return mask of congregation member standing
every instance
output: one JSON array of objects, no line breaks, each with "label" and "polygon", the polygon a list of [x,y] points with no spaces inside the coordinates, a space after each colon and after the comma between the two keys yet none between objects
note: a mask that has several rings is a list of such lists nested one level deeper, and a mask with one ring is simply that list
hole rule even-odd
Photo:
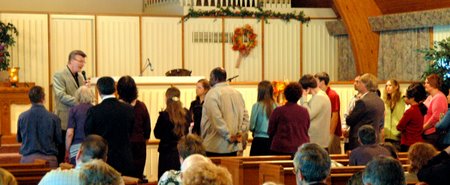
[{"label": "congregation member standing", "polygon": [[182,104],[180,101],[180,90],[175,87],[171,87],[167,89],[165,94],[166,102],[166,107],[164,111],[159,112],[159,116],[156,123],[154,130],[154,134],[156,138],[160,140],[158,148],[159,155],[158,168],[158,179],[162,176],[165,171],[172,170],[179,170],[180,168],[179,154],[177,148],[177,144],[181,137],[182,137],[188,133],[188,128],[191,121],[191,116],[188,110],[182,106]]},{"label": "congregation member standing", "polygon": [[310,141],[308,134],[308,130],[310,126],[310,120],[309,115],[307,109],[297,104],[297,102],[300,98],[302,94],[302,89],[299,83],[293,82],[286,86],[284,93],[287,103],[284,105],[276,108],[273,112],[269,119],[269,124],[268,133],[272,141],[271,146],[271,151],[276,154],[281,155],[289,155],[293,156],[296,152],[299,146]]},{"label": "congregation member standing", "polygon": [[46,110],[43,104],[45,100],[45,96],[44,89],[39,86],[34,86],[29,91],[28,95],[32,105],[30,109],[20,114],[18,121],[17,141],[22,144],[19,152],[22,156],[20,163],[34,163],[34,159],[41,159],[49,162],[50,167],[55,168],[58,166],[57,157],[58,153],[57,144],[62,144],[61,127],[60,119],[54,114]]},{"label": "congregation member standing", "polygon": [[119,79],[117,85],[117,89],[119,97],[119,100],[125,102],[133,107],[135,120],[132,133],[130,137],[132,155],[133,157],[133,164],[135,168],[133,177],[136,177],[142,179],[145,165],[147,147],[146,143],[150,136],[150,123],[151,125],[150,118],[146,105],[142,102],[137,99],[138,95],[138,92],[136,84],[133,78],[129,76],[124,76]]},{"label": "congregation member standing", "polygon": [[207,93],[203,107],[201,123],[201,134],[204,141],[207,156],[236,156],[238,151],[243,149],[242,143],[247,141],[242,141],[242,136],[248,131],[249,123],[249,118],[248,113],[245,107],[245,103],[242,94],[227,83],[226,84],[227,74],[224,68],[218,67],[212,70],[210,74],[210,83],[212,87],[210,91]]},{"label": "congregation member standing", "polygon": [[133,126],[135,121],[133,109],[130,105],[120,102],[116,98],[114,94],[115,92],[115,83],[113,78],[109,77],[102,77],[97,80],[97,89],[102,99],[101,103],[92,107],[88,111],[85,127],[85,135],[96,134],[102,136],[108,143],[108,154],[107,163],[117,170],[123,175],[128,176],[134,176],[134,172],[132,156],[130,144],[130,136],[133,130]]},{"label": "congregation member standing", "polygon": [[69,118],[68,127],[66,135],[66,154],[65,161],[69,161],[73,165],[75,165],[76,160],[75,158],[81,145],[85,138],[84,127],[87,115],[88,109],[92,107],[92,104],[94,99],[94,95],[90,88],[86,86],[81,86],[75,93],[75,99],[78,104],[70,109],[69,114]]},{"label": "congregation member standing", "polygon": [[[450,147],[450,113],[448,110],[447,112],[443,118],[441,120],[436,126],[437,131],[445,134],[441,135],[442,139],[440,140],[439,147],[443,149],[448,147],[449,145]],[[449,91],[449,95],[447,95],[447,101],[450,105],[450,89]]]},{"label": "congregation member standing", "polygon": [[427,107],[422,103],[426,98],[426,94],[424,86],[420,83],[417,82],[410,85],[406,91],[406,95],[404,99],[406,104],[410,105],[409,109],[405,111],[397,126],[397,131],[401,132],[401,136],[400,151],[403,152],[407,152],[410,146],[417,142],[423,142],[422,136],[423,120],[425,115],[427,111]]},{"label": "congregation member standing", "polygon": [[321,73],[317,73],[314,77],[319,80],[318,81],[318,85],[321,90],[325,91],[330,100],[331,104],[331,110],[330,133],[330,142],[328,148],[328,152],[331,154],[340,154],[341,152],[340,138],[342,135],[341,123],[340,114],[340,98],[336,91],[332,90],[329,85],[330,80],[329,76],[326,72],[322,72]]},{"label": "congregation member standing", "polygon": [[200,130],[200,126],[201,122],[203,105],[206,94],[210,89],[211,87],[208,80],[206,79],[201,79],[197,82],[196,87],[196,98],[195,100],[191,102],[189,110],[193,118],[194,123],[195,124],[190,126],[193,134],[197,134],[199,136],[201,135]]},{"label": "congregation member standing", "polygon": [[[83,75],[79,73],[81,73],[83,68],[86,63],[85,59],[87,55],[82,51],[78,50],[75,50],[69,53],[68,62],[65,68],[58,72],[54,74],[53,79],[53,89],[55,97],[55,114],[61,119],[62,137],[63,143],[65,143],[66,132],[68,124],[68,120],[69,112],[70,108],[77,104],[75,100],[74,94],[79,87],[85,85],[89,85],[89,81],[83,78]],[[58,162],[62,162],[64,160],[65,150],[65,144],[58,146],[59,153],[58,158]]]},{"label": "congregation member standing", "polygon": [[[299,81],[303,89],[302,97],[300,100],[300,104],[308,110],[310,121],[310,126],[308,132],[309,137],[311,143],[315,143],[321,146],[327,151],[330,140],[330,131],[329,131],[331,119],[331,104],[330,100],[325,92],[318,87],[317,82],[313,75],[307,74],[301,77]],[[313,96],[309,99],[307,98],[310,93]],[[324,132],[326,128],[328,128],[328,132]]]},{"label": "congregation member standing", "polygon": [[442,78],[436,74],[432,74],[427,76],[425,82],[425,90],[429,95],[424,103],[428,107],[427,113],[424,117],[423,132],[423,137],[424,141],[429,143],[433,145],[437,148],[439,148],[437,144],[438,139],[439,135],[435,127],[438,122],[439,122],[440,116],[445,114],[448,110],[448,106],[446,98],[442,91],[439,89],[443,86]]},{"label": "congregation member standing", "polygon": [[384,142],[390,142],[395,146],[397,150],[400,150],[400,132],[396,128],[405,111],[405,102],[401,99],[400,85],[395,79],[391,79],[386,82],[384,98],[385,108],[384,127],[383,131],[384,137]]},{"label": "congregation member standing", "polygon": [[257,102],[252,106],[252,110],[250,120],[250,129],[253,133],[253,140],[250,152],[250,156],[265,155],[271,155],[270,148],[271,142],[269,138],[268,132],[268,126],[269,118],[274,110],[277,106],[274,100],[273,95],[273,88],[272,84],[268,81],[261,81],[258,85],[258,89]]},{"label": "congregation member standing", "polygon": [[378,84],[377,79],[374,75],[367,73],[361,76],[359,80],[355,81],[357,90],[361,95],[359,99],[355,102],[355,106],[346,118],[346,124],[350,126],[349,135],[349,141],[347,149],[352,150],[358,146],[359,146],[357,133],[360,127],[368,124],[372,125],[376,132],[377,140],[379,139],[379,133],[383,126],[384,116],[384,104],[380,97],[375,93]]}]

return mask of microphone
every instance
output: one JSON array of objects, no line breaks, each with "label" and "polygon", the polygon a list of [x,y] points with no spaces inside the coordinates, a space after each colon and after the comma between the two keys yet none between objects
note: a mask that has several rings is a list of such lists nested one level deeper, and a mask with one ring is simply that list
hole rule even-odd
[{"label": "microphone", "polygon": [[146,62],[147,60],[147,62],[143,70],[141,71],[140,76],[142,76],[142,75],[149,66],[150,68],[150,70],[153,71],[154,70],[149,58],[147,58]]},{"label": "microphone", "polygon": [[154,70],[152,63],[151,63],[149,58],[147,58],[148,64],[150,68],[151,71],[155,71]]},{"label": "microphone", "polygon": [[87,81],[86,74],[86,73],[87,72],[83,71],[81,72],[85,81]]},{"label": "microphone", "polygon": [[238,75],[236,75],[232,77],[227,79],[228,82],[232,82],[230,81],[236,78],[240,76]]}]

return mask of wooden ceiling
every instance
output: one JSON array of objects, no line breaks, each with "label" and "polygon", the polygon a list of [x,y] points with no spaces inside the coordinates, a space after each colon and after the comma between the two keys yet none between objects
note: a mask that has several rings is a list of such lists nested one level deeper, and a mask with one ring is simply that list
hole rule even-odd
[{"label": "wooden ceiling", "polygon": [[[435,9],[444,8],[450,8],[450,0],[373,0],[376,4],[382,13],[383,14],[402,13],[415,11],[419,11]],[[336,10],[334,5],[333,0],[292,0],[292,7],[320,8],[332,8]],[[339,14],[335,11],[339,18]]]},{"label": "wooden ceiling", "polygon": [[374,0],[377,5],[382,13],[384,14],[401,13],[427,10],[443,8],[449,8],[450,6],[450,0]]}]

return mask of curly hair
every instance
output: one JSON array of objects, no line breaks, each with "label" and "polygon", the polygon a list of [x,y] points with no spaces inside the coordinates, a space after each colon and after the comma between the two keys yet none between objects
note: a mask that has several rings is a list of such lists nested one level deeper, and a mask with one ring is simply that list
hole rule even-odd
[{"label": "curly hair", "polygon": [[216,165],[210,162],[201,162],[194,165],[193,165],[184,171],[182,180],[184,185],[232,185],[232,179],[231,175],[228,171],[228,170],[222,167]]},{"label": "curly hair", "polygon": [[93,160],[87,163],[80,169],[80,173],[79,177],[80,181],[80,184],[85,185],[118,185],[123,184],[123,180],[122,179],[121,174],[112,167],[105,162],[101,160],[97,159],[93,159]]},{"label": "curly hair", "polygon": [[408,153],[408,159],[410,160],[411,164],[409,169],[408,170],[409,173],[417,173],[423,166],[427,164],[427,162],[437,154],[437,151],[431,144],[427,143],[419,142],[414,144],[409,148]]}]

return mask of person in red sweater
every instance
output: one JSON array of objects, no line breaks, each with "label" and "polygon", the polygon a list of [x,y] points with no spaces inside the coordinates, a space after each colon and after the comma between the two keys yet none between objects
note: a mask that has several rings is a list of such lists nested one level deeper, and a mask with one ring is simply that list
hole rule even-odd
[{"label": "person in red sweater", "polygon": [[427,107],[422,103],[426,98],[426,94],[424,86],[420,83],[412,83],[408,88],[406,92],[406,96],[404,97],[405,103],[411,106],[403,115],[396,128],[401,132],[401,141],[400,152],[407,152],[410,146],[417,142],[423,141],[421,136],[422,132],[424,116],[427,112]]}]

